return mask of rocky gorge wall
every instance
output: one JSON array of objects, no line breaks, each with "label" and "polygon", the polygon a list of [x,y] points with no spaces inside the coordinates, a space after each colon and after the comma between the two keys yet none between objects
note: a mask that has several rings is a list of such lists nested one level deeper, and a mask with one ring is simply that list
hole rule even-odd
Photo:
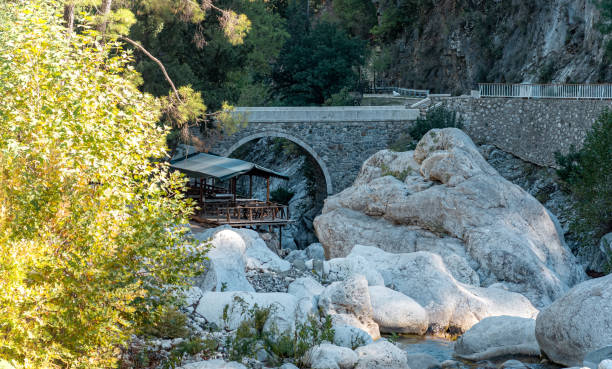
[{"label": "rocky gorge wall", "polygon": [[434,103],[442,102],[448,109],[456,111],[466,120],[464,129],[476,143],[493,145],[526,161],[543,166],[555,167],[555,152],[566,154],[572,145],[580,147],[592,125],[604,110],[612,108],[612,100],[572,100],[550,99],[488,98],[475,98],[463,96],[448,98],[433,98]]},{"label": "rocky gorge wall", "polygon": [[[475,1],[453,0],[422,2],[421,10],[403,31],[394,36],[390,46],[392,62],[383,79],[385,83],[404,87],[429,89],[434,92],[460,94],[473,88],[475,83],[492,82],[519,83],[524,82],[591,83],[609,81],[612,74],[610,64],[605,52],[605,47],[608,37],[601,34],[597,25],[601,20],[599,10],[593,0],[481,0]],[[395,6],[396,2],[379,0],[384,15],[384,4],[390,7]]]}]

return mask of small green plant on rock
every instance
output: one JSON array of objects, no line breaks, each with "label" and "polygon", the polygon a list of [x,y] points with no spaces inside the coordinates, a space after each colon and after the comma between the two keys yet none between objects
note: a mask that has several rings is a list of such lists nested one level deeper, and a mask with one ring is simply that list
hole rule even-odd
[{"label": "small green plant on rock", "polygon": [[400,180],[400,181],[404,181],[411,171],[410,169],[402,171],[394,171],[389,168],[386,164],[382,164],[381,166],[382,176],[392,176]]}]

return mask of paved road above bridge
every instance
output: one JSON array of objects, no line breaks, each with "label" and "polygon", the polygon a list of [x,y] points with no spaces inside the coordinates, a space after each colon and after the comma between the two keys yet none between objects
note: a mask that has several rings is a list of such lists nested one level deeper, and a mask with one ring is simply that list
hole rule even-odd
[{"label": "paved road above bridge", "polygon": [[379,107],[279,107],[237,108],[235,113],[245,115],[249,123],[237,132],[216,142],[211,151],[225,156],[229,155],[238,148],[248,142],[263,137],[281,137],[296,143],[307,151],[319,165],[324,175],[328,194],[336,193],[351,185],[358,173],[363,162],[370,156],[380,150],[387,148],[389,144],[397,139],[419,116],[419,110],[406,108],[402,106],[383,106]]}]

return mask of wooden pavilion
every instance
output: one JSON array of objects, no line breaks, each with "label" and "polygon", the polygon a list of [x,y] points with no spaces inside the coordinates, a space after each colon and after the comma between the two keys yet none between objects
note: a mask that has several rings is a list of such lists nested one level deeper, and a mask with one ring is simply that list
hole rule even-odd
[{"label": "wooden pavilion", "polygon": [[[278,226],[282,238],[282,228],[291,222],[288,206],[274,203],[270,201],[270,178],[278,178],[288,180],[288,176],[246,161],[199,152],[191,146],[181,146],[181,152],[173,157],[170,162],[171,169],[180,171],[190,178],[187,196],[196,200],[199,208],[194,216],[193,220],[205,226],[213,227],[226,224],[235,227],[243,227]],[[265,202],[253,198],[253,177],[266,178],[267,189]],[[240,196],[237,190],[237,182],[239,177],[249,176],[249,183],[248,194]]]}]

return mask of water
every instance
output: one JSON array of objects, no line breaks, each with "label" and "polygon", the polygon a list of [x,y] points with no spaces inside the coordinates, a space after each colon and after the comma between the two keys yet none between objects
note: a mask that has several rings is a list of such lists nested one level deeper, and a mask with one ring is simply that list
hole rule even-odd
[{"label": "water", "polygon": [[497,367],[504,362],[512,359],[520,361],[529,369],[560,369],[561,367],[548,362],[542,363],[539,357],[530,357],[520,356],[516,357],[508,356],[502,357],[485,362],[471,362],[453,357],[454,345],[454,341],[441,338],[425,336],[400,336],[396,344],[410,354],[419,353],[424,353],[430,355],[435,358],[440,362],[447,360],[454,360],[460,363],[461,369],[492,368]]},{"label": "water", "polygon": [[453,358],[454,342],[440,338],[424,336],[401,336],[397,341],[397,345],[408,353],[410,354],[419,353],[424,353],[430,355],[439,361],[442,362],[446,360],[457,360]]}]

